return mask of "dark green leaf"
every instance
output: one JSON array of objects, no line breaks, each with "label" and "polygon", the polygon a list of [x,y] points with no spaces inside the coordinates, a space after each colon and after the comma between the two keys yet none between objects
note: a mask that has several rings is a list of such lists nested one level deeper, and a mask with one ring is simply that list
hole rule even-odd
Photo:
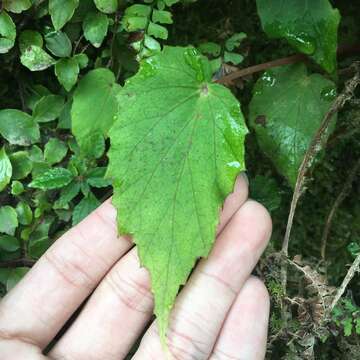
[{"label": "dark green leaf", "polygon": [[72,17],[76,8],[77,8],[79,4],[79,0],[49,0],[49,12],[51,16],[52,22],[56,31],[61,29]]},{"label": "dark green leaf", "polygon": [[18,110],[12,109],[5,109],[0,111],[0,133],[6,140],[12,144],[21,145],[29,145],[38,141],[40,136],[38,124],[35,123],[32,117],[24,112]]},{"label": "dark green leaf", "polygon": [[58,118],[64,106],[64,97],[57,95],[48,95],[41,98],[36,104],[33,111],[33,117],[35,121],[39,123],[52,121]]},{"label": "dark green leaf", "polygon": [[328,0],[314,0],[310,2],[306,1],[292,0],[282,1],[284,0],[257,0],[257,7],[264,31],[272,38],[284,38],[295,48],[299,51],[309,55],[327,71],[331,73],[336,69],[337,36],[340,19],[340,15],[338,10],[333,8],[331,4]]},{"label": "dark green leaf", "polygon": [[70,57],[72,49],[72,45],[70,40],[66,34],[67,33],[65,33],[61,31],[56,31],[54,32],[48,33],[45,37],[46,46],[49,51],[55,56],[60,57]]},{"label": "dark green leaf", "polygon": [[94,0],[95,4],[98,9],[99,10],[104,13],[109,14],[113,13],[117,10],[118,6],[118,0]]},{"label": "dark green leaf", "polygon": [[8,252],[14,252],[20,249],[21,245],[20,241],[15,237],[14,236],[6,235],[0,235],[0,250],[2,250]]},{"label": "dark green leaf", "polygon": [[17,213],[13,207],[7,205],[5,206],[0,207],[0,233],[4,233],[10,235],[14,235],[16,229],[18,225]]},{"label": "dark green leaf", "polygon": [[72,110],[71,109],[72,125],[72,131],[80,145],[87,144],[89,136],[95,136],[96,133],[101,134],[106,138],[110,128],[116,119],[117,107],[116,95],[120,89],[119,85],[115,83],[115,78],[111,70],[100,68],[89,72],[86,76],[82,78],[74,94]]},{"label": "dark green leaf", "polygon": [[106,167],[99,167],[89,171],[87,174],[87,182],[90,186],[98,188],[106,187],[111,185],[111,181],[109,179],[105,179],[104,177],[107,169]]},{"label": "dark green leaf", "polygon": [[15,180],[19,180],[25,178],[29,175],[32,170],[33,165],[31,160],[27,151],[17,151],[19,152],[12,153],[9,157],[10,160],[12,165],[13,173],[12,178]]},{"label": "dark green leaf", "polygon": [[67,91],[70,91],[77,81],[79,72],[80,71],[78,62],[73,58],[69,58],[71,59],[62,59],[57,62],[55,66],[55,73],[59,81]]},{"label": "dark green leaf", "polygon": [[51,138],[45,146],[44,153],[44,157],[47,162],[51,165],[55,164],[61,161],[66,155],[68,151],[68,148],[66,144],[62,141],[56,138]]},{"label": "dark green leaf", "polygon": [[27,225],[31,224],[33,218],[33,214],[31,209],[29,205],[25,202],[23,201],[21,201],[17,204],[16,209],[19,223],[23,225]]},{"label": "dark green leaf", "polygon": [[29,0],[3,0],[3,5],[5,9],[11,12],[16,13],[20,13],[24,11],[29,9],[32,5],[31,1]]},{"label": "dark green leaf", "polygon": [[69,184],[73,179],[73,174],[68,170],[64,168],[59,167],[55,168],[52,168],[46,171],[42,174],[34,179],[29,185],[29,187],[38,188],[44,190],[56,189],[61,188]]},{"label": "dark green leaf", "polygon": [[250,183],[250,190],[251,198],[257,201],[262,204],[271,212],[276,210],[280,207],[281,201],[280,189],[275,180],[271,178],[263,176],[256,176]]},{"label": "dark green leaf", "polygon": [[41,48],[43,45],[43,40],[42,36],[39,32],[31,30],[26,30],[22,32],[21,33],[19,37],[19,47],[21,52],[23,52],[29,47],[33,45]]},{"label": "dark green leaf", "polygon": [[318,129],[325,115],[330,108],[331,102],[336,93],[335,83],[318,74],[308,75],[304,64],[298,64],[271,69],[258,80],[254,89],[254,95],[250,105],[250,122],[255,131],[259,145],[264,152],[272,161],[277,169],[289,182],[291,186],[295,185],[300,165],[311,141]]},{"label": "dark green leaf", "polygon": [[99,48],[101,45],[106,35],[108,30],[109,22],[108,18],[106,15],[99,12],[96,12],[87,14],[83,23],[84,36],[94,47]]},{"label": "dark green leaf", "polygon": [[0,151],[0,192],[9,184],[12,174],[12,166],[10,161],[7,155],[4,146]]},{"label": "dark green leaf", "polygon": [[16,28],[14,23],[11,17],[4,11],[3,10],[0,14],[0,54],[6,53],[14,46],[16,35]]},{"label": "dark green leaf", "polygon": [[75,207],[73,212],[72,223],[73,226],[79,223],[100,205],[100,203],[96,197],[90,192],[89,192],[88,196],[83,198]]}]

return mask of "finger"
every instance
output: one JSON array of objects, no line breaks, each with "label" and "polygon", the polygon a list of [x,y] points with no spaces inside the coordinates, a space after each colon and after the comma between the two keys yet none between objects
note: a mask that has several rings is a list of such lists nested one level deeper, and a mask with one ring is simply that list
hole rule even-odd
[{"label": "finger", "polygon": [[265,356],[270,303],[267,290],[263,283],[258,279],[254,277],[250,277],[246,282],[240,292],[227,317],[215,346],[210,360],[226,360],[230,359],[263,360]]},{"label": "finger", "polygon": [[3,300],[0,304],[0,333],[16,338],[22,338],[43,348],[55,335],[70,316],[91,292],[108,270],[132,245],[126,238],[117,238],[116,221],[116,211],[108,200],[83,221],[60,238],[53,245],[25,277]]},{"label": "finger", "polygon": [[[150,279],[147,271],[140,267],[136,249],[133,249],[119,261],[107,275],[91,297],[83,310],[75,322],[53,350],[51,355],[55,358],[63,358],[67,356],[71,358],[85,358],[87,353],[91,353],[93,359],[120,358],[128,353],[133,343],[140,335],[144,327],[151,317],[153,309],[153,299],[150,289]],[[248,193],[248,188],[245,177],[241,176],[237,180],[234,191],[225,202],[218,231],[222,229],[234,213],[246,200]]]},{"label": "finger", "polygon": [[[266,245],[271,233],[271,220],[266,210],[259,204],[254,201],[247,201],[236,213],[220,235],[208,259],[201,262],[178,298],[172,313],[167,339],[170,353],[174,358],[189,359],[208,359],[227,314],[238,293],[257,262]],[[159,339],[155,322],[146,333],[136,354],[134,359],[165,359]]]}]

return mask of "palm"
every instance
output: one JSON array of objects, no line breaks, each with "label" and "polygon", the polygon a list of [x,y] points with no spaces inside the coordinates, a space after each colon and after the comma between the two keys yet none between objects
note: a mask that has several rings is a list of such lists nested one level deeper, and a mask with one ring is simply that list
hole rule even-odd
[{"label": "palm", "polygon": [[[0,354],[2,360],[25,359],[46,359],[42,352],[85,299],[89,298],[82,311],[49,353],[50,359],[98,360],[124,359],[152,317],[153,305],[149,276],[146,270],[140,267],[136,249],[127,238],[116,238],[115,211],[110,202],[106,202],[79,225],[72,229],[54,244],[20,283],[0,302]],[[247,200],[247,184],[240,176],[233,194],[229,196],[222,211],[216,244],[208,259],[202,260],[178,298],[171,319],[168,336],[170,358],[181,359],[263,359],[265,351],[269,301],[266,290],[260,281],[250,275],[270,236],[271,224],[267,212],[256,202]],[[133,359],[166,359],[154,322],[146,332]]]}]

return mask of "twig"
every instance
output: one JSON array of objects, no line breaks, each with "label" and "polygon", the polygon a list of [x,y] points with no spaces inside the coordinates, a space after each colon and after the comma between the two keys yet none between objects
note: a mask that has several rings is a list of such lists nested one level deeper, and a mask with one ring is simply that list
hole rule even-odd
[{"label": "twig", "polygon": [[[272,68],[290,64],[292,64],[308,60],[307,56],[303,54],[296,54],[291,56],[252,66],[242,69],[237,70],[215,81],[222,84],[227,85],[231,84],[233,80],[243,77]],[[360,52],[360,44],[343,44],[338,47],[337,55],[341,56],[345,56],[355,54]]]},{"label": "twig", "polygon": [[264,63],[248,67],[244,69],[240,69],[222,77],[215,82],[223,84],[228,84],[232,82],[232,81],[241,77],[247,76],[252,74],[258,72],[264,71],[271,68],[295,63],[304,61],[308,58],[302,54],[297,54],[291,56]]},{"label": "twig", "polygon": [[[319,128],[312,140],[299,169],[298,175],[288,217],[287,225],[281,252],[286,260],[288,257],[288,253],[289,241],[294,218],[294,217],[298,202],[304,191],[305,177],[306,174],[318,152],[323,148],[323,143],[325,139],[326,130],[327,130],[333,118],[334,114],[338,112],[345,104],[348,101],[352,98],[356,88],[360,83],[359,64],[355,63],[356,72],[353,78],[346,83],[344,91],[334,100],[329,110],[325,115]],[[284,293],[286,295],[287,281],[287,262],[283,260],[281,267],[281,282]],[[285,306],[282,307],[282,319],[286,324],[287,320],[287,310]]]},{"label": "twig", "polygon": [[334,298],[331,304],[330,308],[330,312],[334,309],[340,299],[344,293],[348,285],[354,276],[356,272],[360,271],[360,253],[355,259],[353,263],[349,269],[343,281]]},{"label": "twig", "polygon": [[359,158],[355,165],[350,172],[344,185],[341,191],[335,201],[330,211],[326,221],[324,229],[322,238],[321,255],[322,259],[325,260],[326,252],[327,241],[331,226],[333,218],[338,208],[346,197],[347,196],[353,182],[360,167],[360,160]]},{"label": "twig", "polygon": [[31,267],[37,262],[34,260],[23,258],[20,259],[8,260],[4,261],[0,261],[0,268],[12,268],[21,266],[30,267]]},{"label": "twig", "polygon": [[[318,153],[323,147],[326,132],[334,116],[353,96],[355,89],[360,83],[360,79],[359,68],[353,78],[346,83],[344,91],[334,100],[329,110],[325,115],[319,128],[312,140],[300,167],[290,208],[287,225],[282,247],[282,251],[287,258],[288,252],[289,240],[294,216],[298,201],[304,190],[304,185],[306,177],[306,173]],[[359,67],[360,63],[353,66]]]}]

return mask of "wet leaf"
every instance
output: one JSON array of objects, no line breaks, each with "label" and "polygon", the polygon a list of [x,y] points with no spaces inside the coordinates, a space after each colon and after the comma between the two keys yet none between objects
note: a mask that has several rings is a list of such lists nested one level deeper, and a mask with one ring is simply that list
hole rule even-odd
[{"label": "wet leaf", "polygon": [[336,92],[335,84],[321,75],[317,74],[308,75],[304,64],[296,64],[272,69],[264,73],[255,85],[253,98],[250,105],[250,122],[255,131],[259,145],[264,153],[271,159],[279,173],[287,179],[291,186],[295,185],[299,168],[310,143],[318,129],[325,115],[329,109]]},{"label": "wet leaf", "polygon": [[67,185],[72,181],[74,176],[68,169],[58,167],[56,168],[52,168],[46,171],[42,174],[36,177],[28,186],[31,187],[40,189],[45,190],[56,189],[61,188]]},{"label": "wet leaf", "polygon": [[337,35],[340,19],[340,15],[338,10],[333,8],[331,4],[328,0],[315,0],[310,2],[306,1],[290,0],[286,1],[280,0],[257,0],[257,7],[264,31],[272,38],[284,38],[297,50],[310,56],[327,71],[331,74],[336,68]]},{"label": "wet leaf", "polygon": [[139,72],[128,80],[118,97],[119,105],[118,119],[110,131],[111,146],[109,154],[110,161],[108,174],[113,179],[114,193],[113,202],[121,216],[118,220],[120,233],[133,235],[135,242],[138,246],[141,263],[150,271],[155,299],[155,310],[163,339],[170,311],[180,286],[184,284],[197,259],[208,255],[215,238],[215,232],[219,219],[219,211],[225,198],[232,190],[237,174],[244,169],[244,138],[247,131],[238,101],[227,88],[211,82],[210,62],[193,48],[165,47],[163,52],[142,62]]}]

